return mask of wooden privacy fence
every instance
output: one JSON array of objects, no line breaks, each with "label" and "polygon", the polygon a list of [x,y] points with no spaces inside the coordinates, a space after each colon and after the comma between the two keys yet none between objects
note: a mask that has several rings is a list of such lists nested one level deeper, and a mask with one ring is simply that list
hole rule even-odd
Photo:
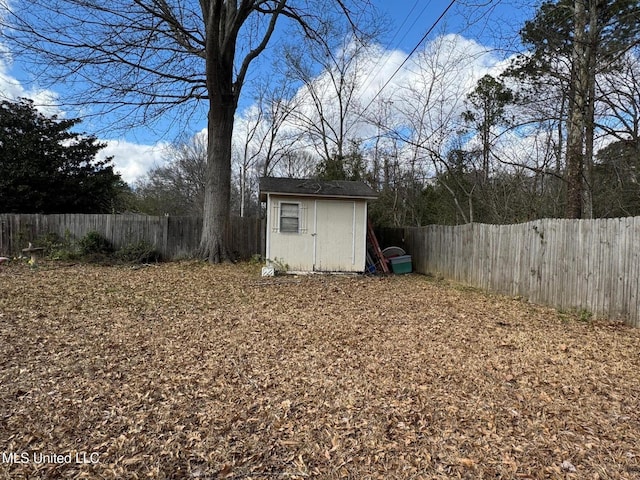
[{"label": "wooden privacy fence", "polygon": [[583,220],[545,219],[517,225],[497,225],[471,224],[459,226],[430,226],[405,229],[405,242],[417,272],[436,274],[484,289],[527,298],[533,302],[550,305],[560,309],[586,310],[598,316],[623,320],[636,327],[640,327],[639,289],[640,267],[640,217],[627,218]]},{"label": "wooden privacy fence", "polygon": [[[43,236],[52,232],[63,238],[78,240],[91,231],[96,231],[112,242],[116,248],[145,241],[153,245],[164,259],[177,259],[192,256],[199,244],[202,227],[202,219],[194,217],[151,216],[134,214],[57,214],[51,215],[29,214],[0,214],[0,255],[16,255],[31,242],[35,243]],[[264,224],[262,220],[255,218],[232,217],[229,229],[226,233],[228,242],[237,258],[246,259],[257,253],[264,254]]]}]

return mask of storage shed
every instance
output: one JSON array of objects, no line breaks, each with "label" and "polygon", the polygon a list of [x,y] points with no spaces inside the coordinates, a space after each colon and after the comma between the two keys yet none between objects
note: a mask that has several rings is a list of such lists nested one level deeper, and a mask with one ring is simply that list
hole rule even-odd
[{"label": "storage shed", "polygon": [[361,272],[365,271],[367,232],[367,202],[376,198],[377,194],[367,185],[359,181],[326,181],[307,179],[263,177],[260,181],[260,199],[267,204],[266,258],[287,266],[288,271],[321,272]]}]

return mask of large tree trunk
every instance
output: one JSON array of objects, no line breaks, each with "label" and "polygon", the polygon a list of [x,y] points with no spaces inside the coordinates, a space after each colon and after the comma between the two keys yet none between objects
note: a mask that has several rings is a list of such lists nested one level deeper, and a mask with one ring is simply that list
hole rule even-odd
[{"label": "large tree trunk", "polygon": [[227,102],[210,102],[210,108],[208,116],[208,148],[207,175],[206,179],[203,226],[199,250],[199,256],[208,260],[211,264],[231,260],[231,252],[225,240],[230,221],[231,163],[231,157],[233,126],[233,119],[235,112],[235,102],[232,100]]},{"label": "large tree trunk", "polygon": [[588,40],[586,52],[586,57],[588,64],[586,114],[585,131],[585,163],[583,175],[583,218],[593,218],[593,167],[595,124],[596,65],[598,52],[598,43],[601,33],[601,29],[598,23],[598,15],[599,9],[597,0],[589,0]]},{"label": "large tree trunk", "polygon": [[206,75],[207,91],[209,98],[207,160],[202,234],[198,254],[211,263],[219,263],[231,260],[230,249],[226,242],[230,219],[232,138],[234,125],[234,117],[242,81],[238,79],[238,86],[234,85],[233,74],[237,28],[244,20],[239,20],[236,2],[224,2],[209,0],[201,0],[206,28]]},{"label": "large tree trunk", "polygon": [[586,113],[585,109],[587,101],[589,68],[586,49],[586,35],[585,31],[587,24],[585,0],[574,0],[574,35],[572,51],[572,79],[570,105],[567,132],[567,159],[566,163],[567,173],[567,195],[566,218],[583,218],[583,191],[584,187],[583,178],[585,160],[584,155],[585,129]]},{"label": "large tree trunk", "polygon": [[583,178],[584,156],[582,141],[582,132],[577,122],[570,126],[568,133],[569,135],[567,147],[567,195],[566,218],[578,219],[582,217],[583,187],[584,189]]}]

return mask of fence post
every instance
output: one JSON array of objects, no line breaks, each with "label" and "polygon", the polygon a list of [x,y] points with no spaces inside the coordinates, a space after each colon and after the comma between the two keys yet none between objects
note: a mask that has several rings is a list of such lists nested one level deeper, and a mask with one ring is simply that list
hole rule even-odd
[{"label": "fence post", "polygon": [[167,215],[165,215],[162,224],[163,226],[161,255],[164,259],[169,257],[168,250],[168,245],[169,227],[170,217]]}]

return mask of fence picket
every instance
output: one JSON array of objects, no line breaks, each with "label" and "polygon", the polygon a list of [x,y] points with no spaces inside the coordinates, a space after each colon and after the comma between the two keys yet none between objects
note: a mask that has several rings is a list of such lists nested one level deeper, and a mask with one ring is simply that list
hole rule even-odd
[{"label": "fence picket", "polygon": [[[62,238],[69,237],[73,240],[78,240],[91,231],[96,231],[112,242],[116,248],[143,241],[150,243],[166,259],[183,258],[193,254],[200,241],[202,219],[187,217],[162,217],[142,215],[78,214],[55,214],[51,215],[29,214],[0,214],[0,255],[19,255],[22,249],[30,242],[36,242],[38,238],[48,233],[56,233]],[[227,236],[237,258],[246,259],[257,253],[264,254],[264,227],[262,219],[232,217]]]},{"label": "fence picket", "polygon": [[485,289],[512,295],[521,295],[537,303],[547,304],[562,309],[585,309],[596,315],[614,319],[620,318],[633,326],[640,327],[640,217],[620,219],[572,220],[560,219],[544,219],[511,226],[475,224],[458,226],[441,226],[411,227],[406,229],[407,251],[420,260],[413,265],[416,272],[442,275],[447,278]]}]

